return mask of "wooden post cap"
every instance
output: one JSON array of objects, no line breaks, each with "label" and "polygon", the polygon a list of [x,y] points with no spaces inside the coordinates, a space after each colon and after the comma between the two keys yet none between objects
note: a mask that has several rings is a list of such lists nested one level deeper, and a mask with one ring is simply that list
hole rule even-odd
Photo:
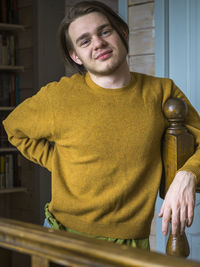
[{"label": "wooden post cap", "polygon": [[164,110],[164,114],[168,120],[173,121],[173,120],[180,121],[184,121],[185,118],[187,114],[188,110],[187,105],[182,99],[176,98],[170,98],[165,102],[163,112]]}]

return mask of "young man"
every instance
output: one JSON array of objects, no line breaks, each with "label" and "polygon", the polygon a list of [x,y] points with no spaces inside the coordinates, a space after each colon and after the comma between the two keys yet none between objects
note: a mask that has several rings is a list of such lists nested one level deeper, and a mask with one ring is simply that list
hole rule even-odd
[{"label": "young man", "polygon": [[51,227],[105,239],[113,242],[129,244],[147,249],[151,223],[154,213],[154,208],[162,172],[161,149],[161,141],[163,133],[167,126],[167,122],[163,115],[162,110],[164,104],[169,97],[176,97],[181,98],[188,103],[189,110],[186,122],[188,127],[195,136],[198,146],[196,152],[177,173],[165,199],[159,215],[163,219],[162,227],[163,235],[167,234],[169,222],[171,217],[173,234],[177,233],[179,225],[183,233],[185,226],[192,225],[196,182],[200,182],[200,118],[184,95],[170,79],[162,79],[136,73],[130,73],[126,59],[128,48],[128,26],[110,8],[103,4],[95,1],[85,1],[74,6],[69,14],[62,22],[60,28],[60,37],[63,54],[65,59],[80,72],[70,78],[64,77],[58,82],[53,82],[45,86],[34,96],[26,100],[15,109],[3,123],[8,134],[9,141],[18,148],[25,157],[49,169],[52,174],[52,200],[46,208],[46,216]]}]

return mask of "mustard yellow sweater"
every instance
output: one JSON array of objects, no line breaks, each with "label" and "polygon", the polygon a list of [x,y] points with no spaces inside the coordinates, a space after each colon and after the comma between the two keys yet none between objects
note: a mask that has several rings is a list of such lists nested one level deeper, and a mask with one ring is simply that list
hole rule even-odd
[{"label": "mustard yellow sweater", "polygon": [[[7,118],[4,123],[10,142],[20,150],[22,154],[30,160],[43,166],[50,170],[52,174],[52,199],[50,205],[50,212],[64,225],[77,231],[97,236],[103,236],[119,238],[144,238],[149,236],[151,223],[153,216],[156,197],[160,182],[162,169],[161,158],[161,139],[167,124],[162,112],[163,105],[169,97],[181,97],[189,104],[189,113],[187,119],[187,125],[196,137],[196,142],[200,144],[200,119],[197,113],[188,102],[183,94],[170,79],[158,78],[132,72],[132,79],[129,85],[119,89],[105,89],[95,84],[90,78],[88,74],[84,75],[76,74],[70,78],[64,77],[58,82],[53,82],[42,88],[37,94],[21,103]],[[189,170],[196,174],[198,181],[200,176],[200,150],[198,146],[197,152],[187,161],[181,170]]]}]

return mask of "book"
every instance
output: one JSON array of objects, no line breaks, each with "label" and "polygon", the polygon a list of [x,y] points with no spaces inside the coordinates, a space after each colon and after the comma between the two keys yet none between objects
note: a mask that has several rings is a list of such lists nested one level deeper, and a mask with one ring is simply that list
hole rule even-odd
[{"label": "book", "polygon": [[2,44],[3,40],[2,42],[3,37],[1,32],[0,35],[0,65],[2,61]]},{"label": "book", "polygon": [[18,24],[19,22],[18,5],[18,0],[0,0],[0,21],[1,23],[5,23]]},{"label": "book", "polygon": [[6,154],[5,152],[0,154],[0,189],[6,188],[10,188],[17,187],[21,186],[21,182],[18,175],[18,171],[19,165],[18,166],[19,161],[18,157],[18,153],[13,152],[7,153]]},{"label": "book", "polygon": [[1,65],[8,65],[8,36],[6,34],[2,34],[2,39],[1,54]]},{"label": "book", "polygon": [[0,189],[5,188],[5,157],[4,155],[0,155]]},{"label": "book", "polygon": [[0,75],[0,106],[8,107],[11,106],[13,107],[19,104],[19,97],[20,99],[19,92],[19,81],[18,76],[16,73],[8,72],[1,72]]},{"label": "book", "polygon": [[10,106],[15,106],[16,104],[16,78],[15,80],[16,75],[13,73],[10,74],[10,79],[9,83],[10,87],[10,92],[9,90],[10,98],[9,96],[10,100]]},{"label": "book", "polygon": [[19,81],[19,75],[16,74],[15,77],[15,106],[19,105],[20,103],[20,96]]},{"label": "book", "polygon": [[1,22],[4,23],[8,23],[7,12],[7,0],[1,0],[0,4],[1,10],[0,8],[1,12]]},{"label": "book", "polygon": [[12,33],[10,36],[9,34],[9,49],[8,47],[9,54],[9,58],[8,63],[9,65],[13,65],[14,67],[15,63],[15,37]]},{"label": "book", "polygon": [[11,2],[11,23],[17,24],[19,23],[19,19],[18,4],[18,0],[10,0]]},{"label": "book", "polygon": [[14,184],[14,163],[13,165],[14,161],[14,154],[10,154],[12,153],[8,154],[5,154],[5,187],[8,188],[12,188]]},{"label": "book", "polygon": [[11,144],[9,143],[7,134],[2,123],[3,120],[8,116],[8,112],[2,111],[0,113],[0,148],[4,148],[11,147]]},{"label": "book", "polygon": [[14,153],[13,156],[14,154],[13,161],[13,167],[14,165],[13,170],[14,168],[13,183],[14,187],[19,187],[21,186],[21,182],[20,175],[18,174],[22,173],[20,171],[22,166],[21,159],[19,153]]},{"label": "book", "polygon": [[2,32],[4,33],[0,33],[0,65],[10,65],[14,66],[16,62],[16,36],[13,34]]},{"label": "book", "polygon": [[10,74],[8,73],[0,73],[0,89],[1,93],[0,96],[1,94],[0,105],[3,106],[10,106]]}]

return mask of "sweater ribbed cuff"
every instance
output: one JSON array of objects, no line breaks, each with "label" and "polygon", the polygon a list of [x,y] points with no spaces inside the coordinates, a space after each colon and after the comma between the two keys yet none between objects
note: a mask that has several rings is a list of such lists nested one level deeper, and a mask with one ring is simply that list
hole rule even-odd
[{"label": "sweater ribbed cuff", "polygon": [[186,168],[183,167],[178,170],[179,171],[186,171],[191,172],[194,176],[196,182],[196,186],[199,185],[200,185],[200,174],[198,168],[193,167],[195,166],[191,166]]}]

